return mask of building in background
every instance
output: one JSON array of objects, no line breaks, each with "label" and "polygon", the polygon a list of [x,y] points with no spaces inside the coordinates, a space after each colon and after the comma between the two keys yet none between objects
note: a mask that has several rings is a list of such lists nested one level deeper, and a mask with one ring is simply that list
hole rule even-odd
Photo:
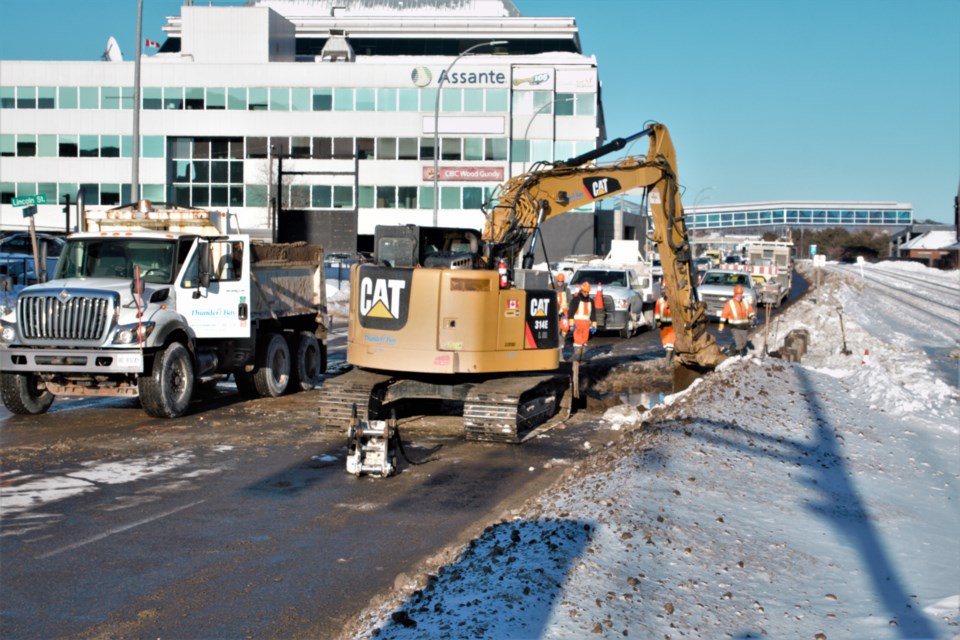
[{"label": "building in background", "polygon": [[[565,159],[592,149],[605,137],[596,60],[582,53],[576,22],[570,17],[523,17],[510,0],[253,0],[246,6],[185,6],[163,26],[166,38],[156,54],[142,57],[139,178],[141,198],[230,211],[243,231],[263,237],[295,237],[322,242],[330,252],[369,249],[376,225],[404,223],[483,228],[481,206],[499,184],[541,160]],[[0,227],[7,231],[24,228],[27,224],[12,198],[43,193],[49,204],[38,206],[38,229],[60,231],[76,225],[65,220],[62,203],[82,189],[87,207],[108,207],[128,203],[131,199],[134,64],[112,51],[101,61],[0,61]],[[439,193],[434,193],[434,159],[437,152]],[[270,207],[279,190],[279,219]],[[570,246],[556,246],[556,253],[571,253]],[[439,150],[434,147],[436,121]]]}]

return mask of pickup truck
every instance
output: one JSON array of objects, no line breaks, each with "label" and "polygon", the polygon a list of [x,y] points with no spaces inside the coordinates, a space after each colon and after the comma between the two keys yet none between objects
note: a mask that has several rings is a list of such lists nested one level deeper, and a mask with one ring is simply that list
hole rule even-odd
[{"label": "pickup truck", "polygon": [[727,300],[733,297],[733,290],[736,285],[741,285],[744,290],[744,300],[748,302],[756,309],[758,297],[751,276],[744,271],[728,269],[710,269],[704,273],[700,283],[696,288],[696,299],[705,304],[707,315],[719,320],[723,307]]},{"label": "pickup truck", "polygon": [[653,281],[650,275],[642,276],[635,268],[592,264],[581,267],[570,280],[570,295],[573,296],[583,282],[590,282],[592,296],[597,290],[597,284],[601,285],[604,304],[604,308],[597,318],[599,330],[618,331],[623,339],[631,337],[642,327],[651,327],[653,322],[653,307],[659,295],[659,283]]},{"label": "pickup truck", "polygon": [[327,315],[321,246],[304,244],[255,244],[247,235],[230,233],[216,224],[227,219],[216,212],[143,202],[83,216],[87,230],[69,235],[51,281],[23,288],[13,305],[4,305],[0,326],[0,399],[15,414],[44,414],[56,396],[137,396],[146,414],[170,419],[185,414],[197,383],[233,375],[240,393],[246,397],[279,396],[287,391],[313,388],[326,368]]}]

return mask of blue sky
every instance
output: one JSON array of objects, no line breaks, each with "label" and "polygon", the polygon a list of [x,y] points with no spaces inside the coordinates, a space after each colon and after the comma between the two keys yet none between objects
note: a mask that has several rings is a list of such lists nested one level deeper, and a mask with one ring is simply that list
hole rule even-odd
[{"label": "blue sky", "polygon": [[[880,200],[912,203],[916,218],[953,222],[953,202],[960,180],[960,0],[514,0],[522,14],[575,16],[585,54],[597,56],[609,138],[638,132],[649,119],[666,124],[675,140],[685,204],[726,204],[767,200]],[[98,59],[110,35],[116,37],[127,60],[135,51],[136,0],[0,0],[0,59]],[[179,15],[182,0],[144,0],[143,38],[162,41],[165,15]],[[631,150],[643,152],[642,141]]]}]

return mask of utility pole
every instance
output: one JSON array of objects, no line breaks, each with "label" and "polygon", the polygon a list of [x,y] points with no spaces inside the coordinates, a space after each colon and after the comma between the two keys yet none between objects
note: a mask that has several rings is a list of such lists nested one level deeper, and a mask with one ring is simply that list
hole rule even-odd
[{"label": "utility pole", "polygon": [[139,179],[140,133],[140,72],[142,37],[142,22],[143,0],[138,0],[135,59],[134,64],[133,115],[132,148],[131,197],[132,202],[136,203],[140,200]]}]

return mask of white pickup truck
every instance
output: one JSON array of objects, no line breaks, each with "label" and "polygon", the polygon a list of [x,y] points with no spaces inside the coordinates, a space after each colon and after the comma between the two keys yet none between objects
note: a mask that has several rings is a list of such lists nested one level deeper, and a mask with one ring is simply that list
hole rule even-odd
[{"label": "white pickup truck", "polygon": [[216,224],[226,219],[217,212],[143,203],[89,214],[84,217],[88,231],[69,235],[51,281],[22,289],[14,307],[5,307],[0,322],[0,399],[15,414],[44,414],[56,396],[136,396],[150,416],[172,418],[186,413],[196,383],[233,373],[240,393],[246,396],[277,396],[291,389],[311,389],[325,370],[328,321],[321,247],[302,243],[276,245],[252,243],[248,235],[227,233]]}]

